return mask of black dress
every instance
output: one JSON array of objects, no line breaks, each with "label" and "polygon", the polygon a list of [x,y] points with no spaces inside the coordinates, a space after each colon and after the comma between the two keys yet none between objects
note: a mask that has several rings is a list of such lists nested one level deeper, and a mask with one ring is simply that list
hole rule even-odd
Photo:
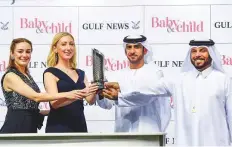
[{"label": "black dress", "polygon": [[[50,133],[57,132],[55,133],[61,132],[59,133],[68,132],[87,132],[86,119],[85,121],[84,111],[83,100],[77,100],[72,103],[63,107],[57,108],[58,109],[53,109],[50,104],[50,112],[48,116],[46,128],[46,133]],[[74,82],[69,76],[62,71],[57,68],[51,67],[44,71],[44,73],[49,72],[51,73],[59,79],[57,83],[58,92],[67,92],[78,89],[84,89],[85,87],[84,79],[85,75],[85,72],[79,69],[75,69],[79,77],[77,81]]]},{"label": "black dress", "polygon": [[10,68],[3,76],[1,82],[2,89],[5,99],[6,104],[8,109],[7,108],[7,113],[5,119],[5,121],[0,131],[0,133],[37,133],[37,128],[41,125],[39,121],[41,117],[38,107],[39,103],[38,103],[23,96],[16,92],[12,91],[8,92],[4,90],[3,85],[3,81],[6,74],[12,72],[19,76],[24,82],[34,90],[37,92],[40,92],[39,88],[30,75],[28,75],[29,79],[15,68]]}]

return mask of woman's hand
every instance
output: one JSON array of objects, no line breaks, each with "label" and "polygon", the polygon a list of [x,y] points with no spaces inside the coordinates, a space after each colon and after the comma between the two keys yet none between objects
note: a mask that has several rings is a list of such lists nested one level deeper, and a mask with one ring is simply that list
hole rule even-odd
[{"label": "woman's hand", "polygon": [[80,90],[73,90],[69,92],[66,92],[66,98],[73,99],[83,99],[85,97],[87,97],[85,96],[89,93],[84,89]]},{"label": "woman's hand", "polygon": [[97,84],[96,83],[92,83],[88,85],[85,89],[87,92],[87,96],[94,94],[96,94],[98,92],[98,88],[99,88]]}]

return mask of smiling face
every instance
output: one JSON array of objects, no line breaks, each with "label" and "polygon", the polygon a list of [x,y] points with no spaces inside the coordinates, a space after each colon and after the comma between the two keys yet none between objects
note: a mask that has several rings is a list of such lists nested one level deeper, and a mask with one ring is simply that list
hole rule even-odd
[{"label": "smiling face", "polygon": [[30,44],[26,42],[19,42],[21,43],[17,43],[15,46],[15,47],[11,53],[11,58],[15,59],[14,60],[14,64],[21,67],[27,67],[27,66],[29,63],[31,58],[32,48]]},{"label": "smiling face", "polygon": [[190,55],[191,61],[195,68],[199,70],[203,70],[210,66],[211,64],[212,59],[209,54],[208,49],[209,48],[204,46],[200,46],[198,47],[194,47],[191,49],[191,53]]},{"label": "smiling face", "polygon": [[68,61],[72,58],[75,53],[75,44],[73,38],[70,36],[65,36],[61,38],[54,47],[55,52],[58,53],[59,60],[63,60]]},{"label": "smiling face", "polygon": [[139,44],[127,44],[126,47],[125,52],[127,57],[131,64],[137,64],[144,60],[144,56],[146,53],[144,52],[146,52],[144,48],[141,43],[137,43]]}]

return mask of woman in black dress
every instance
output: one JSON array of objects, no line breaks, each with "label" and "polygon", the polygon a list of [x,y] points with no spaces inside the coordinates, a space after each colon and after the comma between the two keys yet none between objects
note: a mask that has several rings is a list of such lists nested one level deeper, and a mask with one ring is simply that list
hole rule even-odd
[{"label": "woman in black dress", "polygon": [[48,93],[53,93],[64,92],[76,89],[85,91],[89,94],[82,99],[74,100],[66,99],[66,98],[53,101],[50,102],[50,112],[48,116],[46,130],[47,133],[56,132],[87,132],[87,128],[84,113],[83,99],[85,99],[88,103],[93,104],[95,101],[95,97],[98,86],[95,84],[89,84],[84,71],[75,67],[77,66],[76,59],[76,50],[73,36],[70,33],[62,32],[55,35],[53,39],[47,61],[49,68],[45,70],[44,75],[44,82],[45,88]]},{"label": "woman in black dress", "polygon": [[1,84],[7,107],[7,112],[4,123],[0,131],[0,133],[36,133],[38,128],[40,128],[42,124],[43,118],[44,117],[40,115],[38,107],[40,101],[48,101],[52,100],[61,99],[65,97],[69,99],[77,99],[81,98],[87,94],[83,93],[77,90],[75,90],[68,92],[52,94],[44,93],[40,93],[40,90],[35,82],[31,76],[28,69],[28,63],[30,62],[32,50],[32,43],[28,40],[24,38],[17,38],[12,41],[10,48],[10,57],[9,62],[6,73],[2,77]]}]

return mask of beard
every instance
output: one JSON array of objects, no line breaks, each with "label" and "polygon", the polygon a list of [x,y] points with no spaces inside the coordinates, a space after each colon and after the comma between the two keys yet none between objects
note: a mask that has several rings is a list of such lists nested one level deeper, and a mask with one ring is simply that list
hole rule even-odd
[{"label": "beard", "polygon": [[196,69],[199,70],[204,69],[210,65],[211,65],[212,59],[209,55],[208,61],[207,59],[204,63],[204,64],[199,66],[195,64],[195,60],[201,59],[200,58],[193,60],[191,58],[191,62]]},{"label": "beard", "polygon": [[140,61],[144,59],[144,55],[140,55],[142,56],[138,56],[136,60],[132,60],[128,57],[127,57],[130,63],[135,64],[140,63]]}]

